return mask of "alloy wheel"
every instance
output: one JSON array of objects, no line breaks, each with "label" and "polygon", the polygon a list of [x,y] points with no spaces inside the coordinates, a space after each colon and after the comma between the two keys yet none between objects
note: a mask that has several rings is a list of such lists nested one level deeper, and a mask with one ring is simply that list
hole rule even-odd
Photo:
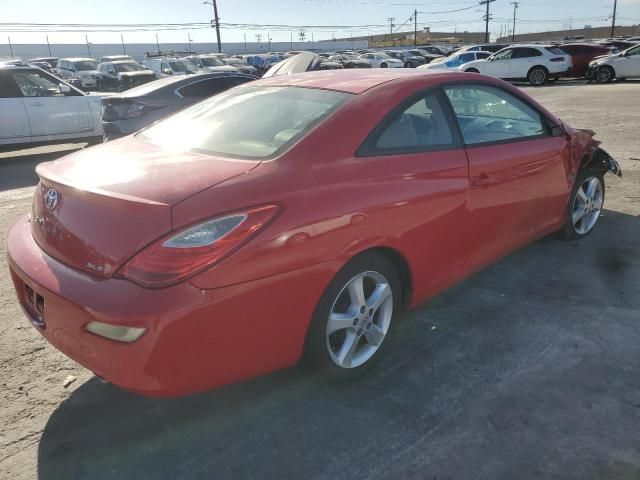
[{"label": "alloy wheel", "polygon": [[606,83],[612,80],[613,75],[611,69],[607,67],[600,67],[596,72],[596,80],[600,83]]},{"label": "alloy wheel", "polygon": [[333,362],[338,366],[346,369],[359,367],[371,359],[382,344],[389,330],[393,313],[393,295],[391,286],[386,278],[380,273],[373,271],[368,271],[359,274],[350,279],[340,292],[334,302],[327,321],[326,332],[326,346]]},{"label": "alloy wheel", "polygon": [[544,84],[547,80],[547,76],[544,70],[540,69],[536,69],[531,72],[530,77],[530,83],[535,86],[539,86]]},{"label": "alloy wheel", "polygon": [[590,232],[595,225],[600,215],[604,200],[604,193],[601,181],[596,177],[589,177],[578,188],[573,202],[572,213],[572,220],[574,229],[579,235],[584,235]]}]

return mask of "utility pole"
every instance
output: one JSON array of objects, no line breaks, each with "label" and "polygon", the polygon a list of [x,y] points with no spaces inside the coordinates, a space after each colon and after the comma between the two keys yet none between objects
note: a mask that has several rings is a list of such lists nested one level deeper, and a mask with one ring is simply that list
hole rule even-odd
[{"label": "utility pole", "polygon": [[306,36],[306,34],[304,30],[302,28],[299,33],[299,38],[302,44],[303,43],[304,43]]},{"label": "utility pole", "polygon": [[219,23],[220,25],[219,19],[216,0],[209,1],[203,1],[203,4],[209,4],[213,6],[214,12],[214,19],[212,22],[212,26],[214,26],[216,31],[217,45],[218,49],[218,53],[222,53],[221,47],[220,28]]},{"label": "utility pole", "polygon": [[271,39],[272,41],[270,34],[270,32],[268,32],[268,51],[271,52]]},{"label": "utility pole", "polygon": [[159,56],[161,52],[160,51],[158,36],[158,35],[159,34],[155,33],[157,49],[158,54]]},{"label": "utility pole", "polygon": [[490,3],[491,3],[497,0],[483,0],[478,3],[481,5],[485,5],[486,3],[485,28],[485,43],[489,43],[490,39],[489,32],[490,10]]},{"label": "utility pole", "polygon": [[126,54],[126,50],[124,41],[123,36],[121,33],[120,37],[121,35],[121,40],[123,52],[123,54],[127,55]]},{"label": "utility pole", "polygon": [[617,0],[614,0],[614,6],[612,19],[611,34],[612,39],[615,35],[616,14],[617,12]]},{"label": "utility pole", "polygon": [[90,43],[89,43],[88,39],[88,35],[85,34],[85,38],[87,46],[88,52],[88,56],[91,57]]},{"label": "utility pole", "polygon": [[49,56],[52,56],[50,44],[49,42],[48,35],[46,35],[46,39],[49,53]]},{"label": "utility pole", "polygon": [[395,21],[395,17],[391,17],[387,19],[389,21],[390,25],[390,34],[394,33],[393,32],[393,27],[395,26],[393,22]]},{"label": "utility pole", "polygon": [[190,36],[190,33],[188,33],[188,46],[189,52],[192,52],[191,45],[192,40]]},{"label": "utility pole", "polygon": [[414,11],[414,47],[417,47],[417,16],[418,12],[416,8]]},{"label": "utility pole", "polygon": [[512,36],[512,42],[515,42],[515,38],[516,18],[516,14],[519,3],[520,2],[515,1],[510,3],[514,5],[513,23]]},{"label": "utility pole", "polygon": [[10,36],[8,36],[8,42],[10,50],[11,58],[14,59],[14,56]]},{"label": "utility pole", "polygon": [[245,54],[249,53],[248,52],[247,47],[246,32],[243,33],[244,37],[244,42]]}]

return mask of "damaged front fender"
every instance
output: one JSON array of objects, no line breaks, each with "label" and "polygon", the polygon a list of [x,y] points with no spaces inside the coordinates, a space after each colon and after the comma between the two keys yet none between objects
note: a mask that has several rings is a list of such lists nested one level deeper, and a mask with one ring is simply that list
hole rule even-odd
[{"label": "damaged front fender", "polygon": [[598,169],[603,173],[612,173],[618,177],[622,177],[622,172],[618,162],[609,155],[604,149],[597,147],[586,161],[582,163],[581,168],[585,168],[585,167]]},{"label": "damaged front fender", "polygon": [[575,178],[577,171],[586,168],[590,168],[598,170],[603,174],[608,173],[612,173],[618,177],[622,177],[622,172],[618,162],[611,157],[604,149],[600,148],[601,142],[594,139],[595,132],[591,130],[574,128],[564,125],[570,140],[572,155],[572,164],[575,166],[569,170],[574,174],[569,178]]}]

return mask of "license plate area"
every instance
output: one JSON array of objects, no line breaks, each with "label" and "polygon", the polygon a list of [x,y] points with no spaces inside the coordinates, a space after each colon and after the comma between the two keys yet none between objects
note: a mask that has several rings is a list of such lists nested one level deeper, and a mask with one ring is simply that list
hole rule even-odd
[{"label": "license plate area", "polygon": [[44,312],[45,314],[45,300],[43,296],[36,292],[28,285],[24,283],[24,297],[23,304],[30,318],[31,323],[38,328],[45,329],[46,327]]}]

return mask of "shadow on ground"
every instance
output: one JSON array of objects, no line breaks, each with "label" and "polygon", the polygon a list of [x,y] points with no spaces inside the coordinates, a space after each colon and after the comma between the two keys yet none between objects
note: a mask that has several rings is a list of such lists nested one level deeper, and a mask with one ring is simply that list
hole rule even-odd
[{"label": "shadow on ground", "polygon": [[336,385],[293,369],[222,389],[182,399],[158,400],[136,397],[93,379],[80,387],[50,417],[38,447],[38,474],[40,479],[175,478],[291,478],[344,479],[367,478],[437,479],[638,479],[640,473],[640,218],[607,210],[594,234],[580,242],[559,242],[550,236],[516,253],[408,314],[399,323],[393,344],[377,368],[356,383]]}]

